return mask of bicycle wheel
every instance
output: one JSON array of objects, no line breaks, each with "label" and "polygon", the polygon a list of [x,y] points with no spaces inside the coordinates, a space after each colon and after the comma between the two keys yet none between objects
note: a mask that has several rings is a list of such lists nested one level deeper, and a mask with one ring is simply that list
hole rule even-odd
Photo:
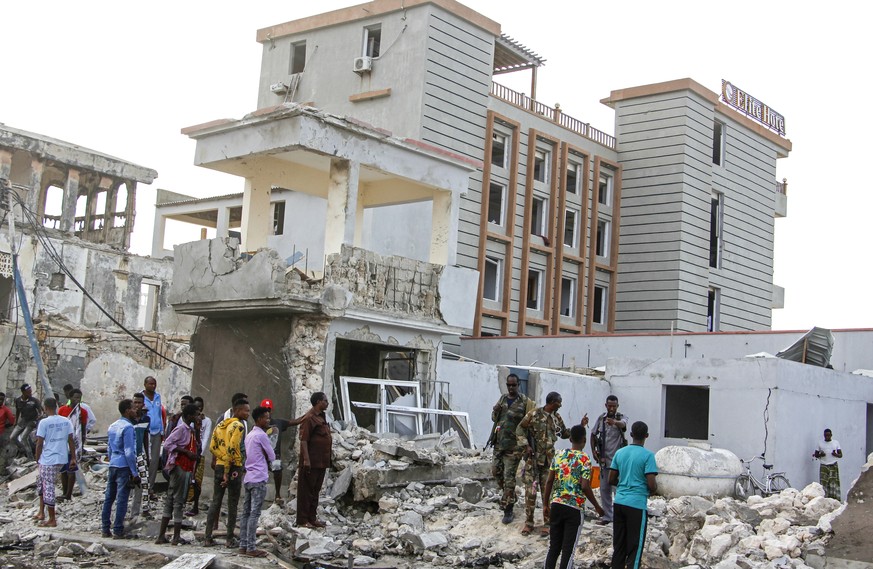
[{"label": "bicycle wheel", "polygon": [[737,477],[735,484],[735,497],[739,500],[745,500],[754,493],[754,487],[750,478],[749,475],[744,474]]},{"label": "bicycle wheel", "polygon": [[777,494],[786,489],[791,487],[788,478],[781,474],[776,474],[771,477],[769,481],[769,489],[768,494]]}]

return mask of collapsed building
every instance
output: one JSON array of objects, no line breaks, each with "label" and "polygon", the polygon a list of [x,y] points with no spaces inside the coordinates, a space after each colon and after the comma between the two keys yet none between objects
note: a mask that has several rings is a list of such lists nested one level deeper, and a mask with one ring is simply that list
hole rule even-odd
[{"label": "collapsed building", "polygon": [[[156,375],[166,394],[174,398],[189,388],[192,359],[186,345],[195,320],[175,312],[166,299],[173,272],[170,261],[134,255],[128,251],[135,220],[137,185],[152,183],[158,172],[78,145],[0,124],[0,175],[14,195],[7,196],[10,210],[4,212],[4,231],[0,236],[0,351],[5,355],[0,370],[0,389],[15,396],[23,383],[33,383],[37,396],[51,396],[39,381],[36,362],[28,341],[13,278],[13,254],[17,260],[28,305],[34,317],[38,347],[52,391],[60,394],[65,383],[82,388],[98,419],[97,429],[105,429],[117,414],[117,399],[131,395],[146,375]],[[9,215],[15,215],[11,229]]]}]

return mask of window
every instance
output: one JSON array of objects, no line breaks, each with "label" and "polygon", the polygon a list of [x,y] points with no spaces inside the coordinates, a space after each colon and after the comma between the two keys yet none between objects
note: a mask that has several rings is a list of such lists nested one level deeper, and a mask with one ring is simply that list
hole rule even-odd
[{"label": "window", "polygon": [[607,296],[607,289],[605,286],[595,285],[594,290],[594,299],[592,309],[593,313],[592,318],[593,323],[602,325],[606,323],[607,317],[607,308],[606,304]]},{"label": "window", "polygon": [[719,330],[720,320],[719,316],[720,308],[720,289],[712,287],[708,291],[707,314],[707,332],[714,332]]},{"label": "window", "polygon": [[598,203],[605,205],[611,205],[612,201],[613,177],[607,174],[601,173],[600,175],[598,187]]},{"label": "window", "polygon": [[595,250],[595,254],[600,257],[605,257],[609,255],[610,225],[612,224],[608,221],[599,220],[597,224]]},{"label": "window", "polygon": [[272,204],[273,212],[273,235],[284,235],[285,208],[286,202],[282,201],[280,202],[275,202]]},{"label": "window", "polygon": [[381,34],[381,24],[370,26],[364,28],[363,49],[363,55],[369,57],[376,58],[380,56]]},{"label": "window", "polygon": [[64,192],[63,188],[52,185],[46,188],[43,216],[43,226],[51,228],[60,228],[60,221],[63,214],[63,202]]},{"label": "window", "polygon": [[103,229],[107,200],[107,190],[98,189],[90,198],[94,200],[94,207],[89,229],[94,230]]},{"label": "window", "polygon": [[578,214],[575,210],[567,209],[565,213],[564,238],[564,245],[571,248],[575,248],[577,245],[577,222]]},{"label": "window", "polygon": [[531,234],[539,236],[546,237],[547,233],[546,221],[547,201],[545,198],[538,197],[534,197],[532,201],[531,213],[530,214]]},{"label": "window", "polygon": [[724,124],[714,120],[713,127],[712,152],[712,160],[713,164],[721,166],[724,164],[725,138],[725,131]]},{"label": "window", "polygon": [[529,269],[528,274],[528,278],[526,300],[526,308],[534,310],[542,310],[542,303],[543,271],[536,269]]},{"label": "window", "polygon": [[721,253],[723,245],[722,240],[722,225],[724,201],[722,193],[713,191],[711,195],[710,235],[709,258],[709,266],[715,268],[719,268],[721,264]]},{"label": "window", "polygon": [[492,165],[502,168],[506,168],[506,160],[507,136],[497,133],[492,133],[491,161]]},{"label": "window", "polygon": [[306,59],[306,41],[291,43],[291,50],[290,73],[295,74],[303,72],[305,67]]},{"label": "window", "polygon": [[502,260],[492,257],[485,257],[483,296],[484,300],[500,301],[500,291],[502,267]]},{"label": "window", "polygon": [[571,162],[568,166],[566,174],[566,190],[568,193],[577,194],[579,193],[581,179],[579,173],[580,165]]},{"label": "window", "polygon": [[665,419],[664,436],[671,438],[681,438],[701,440],[708,440],[709,420],[709,388],[704,386],[690,386],[668,385],[665,388]]},{"label": "window", "polygon": [[149,279],[143,279],[140,288],[140,300],[137,318],[137,326],[144,331],[157,330],[159,307],[160,282]]},{"label": "window", "polygon": [[550,153],[544,150],[535,150],[534,167],[534,180],[539,182],[546,183],[548,182],[548,171],[549,167],[548,160]]},{"label": "window", "polygon": [[504,209],[505,189],[504,185],[492,182],[489,187],[488,206],[488,222],[503,226],[504,218],[505,213]]},{"label": "window", "polygon": [[561,301],[560,312],[561,316],[570,317],[575,317],[576,280],[569,277],[563,277],[561,284]]}]

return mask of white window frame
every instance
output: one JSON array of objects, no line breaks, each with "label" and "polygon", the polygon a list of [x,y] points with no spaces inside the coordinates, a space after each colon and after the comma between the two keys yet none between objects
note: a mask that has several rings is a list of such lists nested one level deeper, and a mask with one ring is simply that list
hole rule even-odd
[{"label": "white window frame", "polygon": [[[535,153],[532,176],[534,177],[534,181],[547,185],[550,180],[550,157],[551,153],[549,150],[537,148],[535,149]],[[542,179],[536,178],[536,164],[538,160],[542,160],[543,166],[541,170],[542,174]]]},{"label": "white window frame", "polygon": [[[612,201],[614,178],[612,175],[600,171],[600,179],[598,185],[598,193],[597,198],[600,205],[612,206]],[[601,192],[601,188],[605,181],[606,188],[605,192]]]},{"label": "white window frame", "polygon": [[[592,324],[603,327],[607,326],[608,320],[608,299],[609,287],[606,285],[595,284],[593,293],[592,294]],[[597,294],[598,289],[602,291],[599,306],[596,302]]]},{"label": "white window frame", "polygon": [[[489,184],[488,207],[488,222],[500,226],[505,226],[506,203],[507,185],[499,182],[491,181]],[[499,187],[501,195],[500,200],[500,210],[498,216],[498,221],[492,221],[491,218],[493,213],[491,206],[491,193],[494,186]]]},{"label": "white window frame", "polygon": [[[578,222],[580,215],[578,211],[572,208],[565,208],[565,219],[563,241],[566,248],[574,249],[578,247],[578,242],[579,224]],[[567,243],[567,234],[568,218],[572,213],[573,225],[572,230],[571,243]]]},{"label": "white window frame", "polygon": [[[561,298],[560,315],[569,318],[575,318],[576,312],[576,293],[577,281],[575,278],[567,276],[563,276],[561,280]],[[570,283],[569,293],[565,295],[564,285],[565,281]],[[566,314],[564,308],[565,302],[566,300],[567,309]]]},{"label": "white window frame", "polygon": [[[363,27],[363,38],[362,55],[365,57],[370,57],[376,60],[381,54],[381,40],[382,24],[379,23]],[[370,36],[375,31],[379,31],[379,49],[377,54],[372,52],[376,50],[370,50],[369,45]]]},{"label": "white window frame", "polygon": [[[492,149],[491,164],[500,168],[507,169],[508,151],[510,136],[501,132],[494,131],[492,134]],[[495,143],[502,140],[503,152],[503,158],[500,163],[494,162],[494,153],[493,151]]]},{"label": "white window frame", "polygon": [[[491,256],[485,256],[485,273],[483,276],[483,299],[486,300],[496,302],[500,302],[501,298],[502,284],[502,276],[503,260],[499,258]],[[493,298],[488,296],[487,279],[488,266],[494,267],[494,283]]]},{"label": "white window frame", "polygon": [[[543,292],[545,276],[545,271],[541,269],[529,268],[528,270],[527,291],[525,291],[525,306],[528,310],[541,311],[543,310]],[[530,301],[531,279],[532,274],[536,274],[536,288],[535,307],[529,306]]]},{"label": "white window frame", "polygon": [[[549,199],[539,196],[535,196],[532,198],[531,207],[530,228],[531,234],[543,237],[548,237],[548,228],[546,224]],[[537,215],[535,204],[540,203],[539,209],[540,210]],[[539,231],[534,231],[536,226]]]},{"label": "white window frame", "polygon": [[[595,234],[595,253],[597,257],[608,258],[610,253],[611,225],[611,221],[600,219],[597,222],[597,230]],[[598,235],[602,236],[600,240],[596,239]]]},{"label": "white window frame", "polygon": [[[575,174],[575,183],[572,188],[567,183],[566,187],[566,191],[571,194],[578,195],[581,189],[581,176],[580,172],[581,168],[581,164],[573,162],[569,162],[568,171],[573,171]],[[567,180],[565,175],[565,185]]]},{"label": "white window frame", "polygon": [[709,312],[709,295],[713,293],[713,309],[711,318],[707,313],[707,332],[716,332],[720,330],[720,315],[721,293],[721,289],[717,287],[708,287],[707,304],[707,312]]}]

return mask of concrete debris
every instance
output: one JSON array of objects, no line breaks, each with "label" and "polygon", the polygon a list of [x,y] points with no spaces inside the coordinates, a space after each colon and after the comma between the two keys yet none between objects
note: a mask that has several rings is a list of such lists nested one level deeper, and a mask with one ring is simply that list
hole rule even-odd
[{"label": "concrete debris", "polygon": [[[335,440],[338,457],[319,503],[318,517],[327,527],[316,529],[294,526],[296,501],[291,494],[283,505],[273,504],[261,513],[257,547],[271,550],[282,563],[294,559],[338,566],[421,567],[495,567],[529,569],[541,566],[549,542],[536,536],[521,537],[523,490],[519,488],[516,522],[508,526],[500,523],[499,496],[488,476],[490,457],[431,436],[420,441],[388,437],[380,439],[351,425],[340,430]],[[663,569],[694,567],[702,569],[759,569],[777,567],[807,569],[806,556],[821,554],[830,536],[830,524],[841,509],[840,502],[826,498],[818,483],[799,490],[793,489],[765,498],[754,496],[743,502],[729,498],[709,499],[698,496],[649,499],[649,526],[642,566]],[[85,470],[86,479],[94,491],[58,505],[58,530],[52,533],[35,528],[30,518],[36,511],[36,491],[26,488],[12,495],[0,491],[0,510],[12,518],[0,534],[1,543],[32,543],[33,550],[9,553],[22,558],[21,565],[71,559],[78,563],[109,563],[122,567],[144,567],[141,556],[154,555],[150,569],[183,554],[214,554],[219,558],[237,553],[189,546],[163,549],[136,541],[121,550],[117,541],[100,543],[100,509],[105,478]],[[591,568],[608,565],[612,549],[612,527],[595,525],[590,510],[577,545],[575,566]],[[186,520],[184,539],[202,535],[204,512]],[[156,521],[128,525],[127,532],[145,539]],[[57,538],[60,533],[77,532],[76,540]],[[394,470],[392,463],[405,464],[406,470]],[[254,560],[245,559],[245,566],[258,566]],[[534,520],[541,524],[540,507]],[[132,547],[143,549],[134,555]]]}]

